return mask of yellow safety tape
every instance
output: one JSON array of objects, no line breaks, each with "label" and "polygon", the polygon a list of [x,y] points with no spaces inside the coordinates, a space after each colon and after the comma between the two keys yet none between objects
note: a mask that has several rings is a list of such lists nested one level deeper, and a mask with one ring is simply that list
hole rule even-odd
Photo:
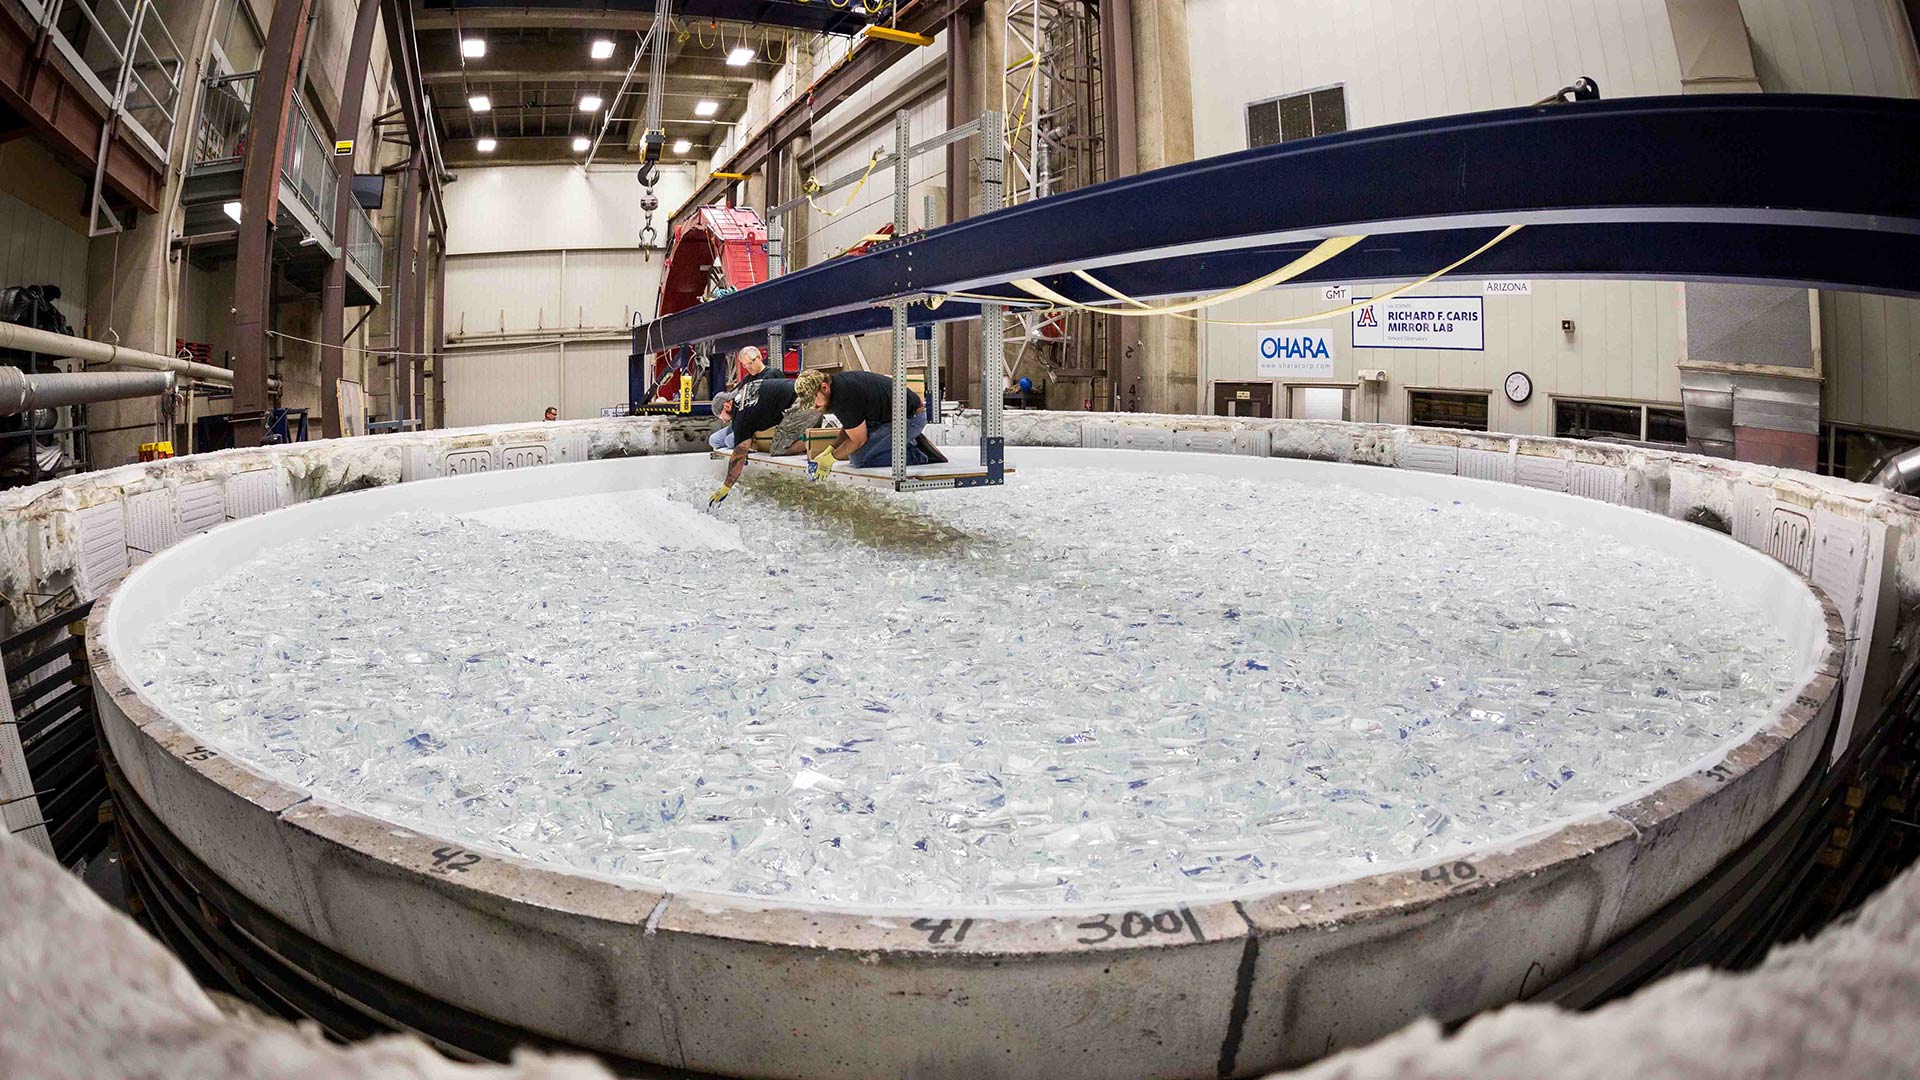
[{"label": "yellow safety tape", "polygon": [[[1074,273],[1108,295],[1134,306],[1134,310],[1092,308],[1127,317],[1144,317],[1205,309],[1275,286],[1317,267],[1364,240],[1365,236],[1332,237],[1276,271],[1229,291],[1201,300],[1169,305],[1148,305],[1115,290],[1081,270]],[[1086,307],[1050,289],[1033,279],[1021,279],[1013,282],[1016,287],[1034,296],[1062,306]]]},{"label": "yellow safety tape", "polygon": [[1522,228],[1513,224],[1462,258],[1422,278],[1373,297],[1335,309],[1283,319],[1252,321],[1218,320],[1184,314],[1218,305],[1279,284],[1322,264],[1366,237],[1344,237],[1328,240],[1277,271],[1229,291],[1202,300],[1181,304],[1153,306],[1120,292],[1081,270],[1074,274],[1120,302],[1132,305],[1132,310],[1076,302],[1029,278],[1012,282],[1017,288],[1055,305],[1104,314],[1141,318],[1163,315],[1217,325],[1260,327],[1304,324],[1346,314],[1366,306],[1388,300],[1425,285],[1477,258]]}]

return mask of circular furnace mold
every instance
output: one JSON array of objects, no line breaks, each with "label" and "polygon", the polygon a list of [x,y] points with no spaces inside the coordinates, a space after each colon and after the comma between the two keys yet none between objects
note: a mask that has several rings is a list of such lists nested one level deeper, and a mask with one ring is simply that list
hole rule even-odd
[{"label": "circular furnace mold", "polygon": [[1049,1078],[1250,1075],[1375,1038],[1423,1014],[1450,1020],[1515,999],[1562,974],[1698,881],[1772,816],[1813,766],[1834,710],[1843,630],[1836,610],[1798,575],[1716,533],[1637,511],[1515,486],[1451,477],[1282,459],[1027,448],[1021,463],[1330,480],[1374,491],[1455,498],[1583,526],[1669,552],[1753,599],[1799,652],[1805,677],[1782,712],[1692,768],[1611,808],[1494,847],[1319,888],[1282,889],[1233,900],[1127,910],[846,910],[620,883],[475,851],[317,800],[204,745],[128,683],[116,654],[196,587],[264,549],[338,526],[343,510],[360,520],[421,508],[454,511],[646,486],[716,472],[718,465],[698,456],[613,460],[426,481],[346,495],[233,523],[156,555],[93,612],[89,640],[104,733],[130,790],[176,839],[233,888],[317,944],[459,1008],[590,1051],[696,1071],[744,1076],[1008,1075]]}]

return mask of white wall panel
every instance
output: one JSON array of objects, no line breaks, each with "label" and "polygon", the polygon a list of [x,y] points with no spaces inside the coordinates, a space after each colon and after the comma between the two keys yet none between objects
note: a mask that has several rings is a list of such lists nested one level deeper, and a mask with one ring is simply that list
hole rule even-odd
[{"label": "white wall panel", "polygon": [[451,427],[538,420],[548,405],[560,405],[559,347],[530,351],[486,350],[453,350],[447,358],[446,391],[447,398],[446,423]]},{"label": "white wall panel", "polygon": [[568,251],[566,255],[564,289],[566,326],[593,327],[629,326],[636,311],[650,317],[656,305],[663,258],[656,253],[650,258],[636,248],[607,250]]},{"label": "white wall panel", "polygon": [[561,259],[558,253],[536,251],[451,257],[448,262],[446,324],[450,337],[557,328],[569,324],[562,316]]},{"label": "white wall panel", "polygon": [[569,343],[565,348],[560,397],[562,419],[598,417],[602,407],[627,401],[627,360],[631,346],[627,341],[600,343]]},{"label": "white wall panel", "polygon": [[87,236],[6,192],[0,192],[0,286],[56,284],[63,294],[55,305],[78,332],[85,322],[87,313]]},{"label": "white wall panel", "polygon": [[[456,170],[457,182],[446,186],[450,254],[636,246],[645,220],[639,205],[642,192],[632,167],[622,164],[585,170],[574,164],[543,166],[505,166]],[[692,194],[692,168],[686,165],[665,165],[656,189],[662,207],[653,218],[662,245],[667,241],[667,216]]]},{"label": "white wall panel", "polygon": [[1756,68],[1763,90],[1907,97],[1920,92],[1914,80],[1911,37],[1903,24],[1896,26],[1895,0],[1739,0],[1747,25]]}]

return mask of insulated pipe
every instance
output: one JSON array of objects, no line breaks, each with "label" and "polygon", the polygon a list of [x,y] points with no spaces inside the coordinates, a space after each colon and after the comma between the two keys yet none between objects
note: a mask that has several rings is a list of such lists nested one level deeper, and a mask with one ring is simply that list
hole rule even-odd
[{"label": "insulated pipe", "polygon": [[0,366],[0,415],[14,415],[39,409],[158,395],[165,393],[173,381],[172,374],[164,372],[96,372],[28,374],[15,367]]},{"label": "insulated pipe", "polygon": [[10,348],[57,357],[80,359],[95,363],[117,364],[179,374],[203,381],[232,385],[234,373],[223,368],[127,348],[83,338],[36,329],[0,321],[0,348]]},{"label": "insulated pipe", "polygon": [[1920,494],[1920,447],[1916,447],[1889,456],[1881,461],[1871,475],[1870,483],[1885,487],[1906,495]]}]

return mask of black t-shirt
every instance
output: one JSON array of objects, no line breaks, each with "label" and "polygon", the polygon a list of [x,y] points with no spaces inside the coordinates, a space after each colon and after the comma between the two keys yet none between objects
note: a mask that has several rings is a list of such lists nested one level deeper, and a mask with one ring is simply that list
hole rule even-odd
[{"label": "black t-shirt", "polygon": [[[852,371],[835,374],[830,381],[831,390],[828,409],[839,421],[843,428],[851,429],[864,423],[869,425],[869,433],[875,427],[891,423],[893,384],[892,378],[871,372]],[[906,414],[910,416],[920,410],[922,404],[919,395],[908,389]]]},{"label": "black t-shirt", "polygon": [[775,427],[795,399],[794,381],[782,378],[765,377],[751,380],[740,386],[735,395],[732,428],[737,446],[744,446],[757,432]]}]

